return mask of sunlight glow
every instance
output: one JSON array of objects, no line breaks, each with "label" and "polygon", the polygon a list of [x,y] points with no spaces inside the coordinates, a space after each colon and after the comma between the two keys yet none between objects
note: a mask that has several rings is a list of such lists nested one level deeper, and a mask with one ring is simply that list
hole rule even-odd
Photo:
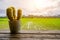
[{"label": "sunlight glow", "polygon": [[[51,0],[23,0],[25,1],[20,0],[22,1],[17,1],[17,4],[15,0],[14,4],[15,2],[18,9],[20,6],[25,12],[26,10],[25,15],[30,15],[28,14],[32,15],[31,14],[35,15],[39,15],[37,16],[42,15],[48,15],[47,12],[46,10],[50,8],[51,7],[55,7],[56,5],[56,1],[52,2]],[[44,12],[45,10],[46,12]]]},{"label": "sunlight glow", "polygon": [[[48,7],[54,4],[50,1],[48,0],[29,0],[25,1],[27,0],[22,1],[22,0],[21,1],[17,1],[15,0],[15,2],[12,2],[16,4],[17,8],[21,7],[30,9],[39,8],[43,8]],[[20,6],[20,4],[21,4],[21,5]]]},{"label": "sunlight glow", "polygon": [[36,3],[34,4],[36,8],[42,8],[47,7],[52,5],[50,1],[48,0],[35,0],[34,2]]}]

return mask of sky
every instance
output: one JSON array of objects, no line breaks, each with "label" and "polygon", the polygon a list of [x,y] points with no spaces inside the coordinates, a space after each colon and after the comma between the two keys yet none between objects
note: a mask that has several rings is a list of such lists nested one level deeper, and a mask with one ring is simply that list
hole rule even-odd
[{"label": "sky", "polygon": [[23,11],[23,15],[31,15],[29,14],[38,15],[48,15],[48,12],[52,10],[56,10],[60,8],[58,8],[59,6],[58,5],[60,2],[60,0],[0,0],[0,9],[3,9],[4,10],[11,6],[14,6],[16,9],[21,8]]},{"label": "sky", "polygon": [[30,9],[34,8],[32,9],[37,8],[41,8],[51,6],[55,6],[56,4],[59,0],[53,0],[55,1],[51,0],[0,0],[0,6],[1,4],[0,8],[4,9],[10,6],[15,6],[17,8],[21,8],[19,7]]}]

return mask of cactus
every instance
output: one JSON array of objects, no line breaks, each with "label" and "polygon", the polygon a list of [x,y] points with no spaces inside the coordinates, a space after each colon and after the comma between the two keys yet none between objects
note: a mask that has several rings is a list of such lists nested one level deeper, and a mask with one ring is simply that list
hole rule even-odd
[{"label": "cactus", "polygon": [[[14,7],[7,8],[6,12],[7,12],[7,16],[9,20],[9,27],[10,27],[10,31],[11,31],[11,33],[15,34],[15,33],[18,33],[19,32],[20,22],[19,20],[21,18],[22,10],[21,9],[18,9],[17,14],[16,14],[16,11]],[[17,15],[17,16],[16,16]]]},{"label": "cactus", "polygon": [[16,15],[16,11],[14,7],[9,7],[11,8],[7,8],[7,16],[9,19],[10,20],[19,20],[20,19],[22,14],[22,10],[20,9],[18,9],[17,13],[17,17]]}]

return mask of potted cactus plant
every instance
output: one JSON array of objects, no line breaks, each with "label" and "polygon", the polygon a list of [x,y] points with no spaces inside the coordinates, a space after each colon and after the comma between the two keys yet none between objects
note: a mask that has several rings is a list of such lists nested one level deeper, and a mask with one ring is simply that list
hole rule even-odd
[{"label": "potted cactus plant", "polygon": [[[10,31],[11,33],[16,34],[16,33],[19,33],[19,29],[20,29],[20,20],[19,19],[21,18],[22,10],[21,9],[18,9],[17,14],[16,14],[16,11],[14,7],[7,8],[6,12],[7,12],[7,16],[9,20],[9,28],[10,28]],[[16,16],[17,15],[17,16]]]}]

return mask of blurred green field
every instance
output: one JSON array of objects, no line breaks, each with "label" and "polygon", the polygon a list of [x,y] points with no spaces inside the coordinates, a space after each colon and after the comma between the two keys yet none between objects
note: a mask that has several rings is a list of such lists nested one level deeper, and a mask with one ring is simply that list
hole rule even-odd
[{"label": "blurred green field", "polygon": [[[21,25],[20,29],[23,30],[60,30],[60,18],[21,18],[21,22],[20,20]],[[8,19],[6,18],[0,18],[0,30],[9,29]]]}]

